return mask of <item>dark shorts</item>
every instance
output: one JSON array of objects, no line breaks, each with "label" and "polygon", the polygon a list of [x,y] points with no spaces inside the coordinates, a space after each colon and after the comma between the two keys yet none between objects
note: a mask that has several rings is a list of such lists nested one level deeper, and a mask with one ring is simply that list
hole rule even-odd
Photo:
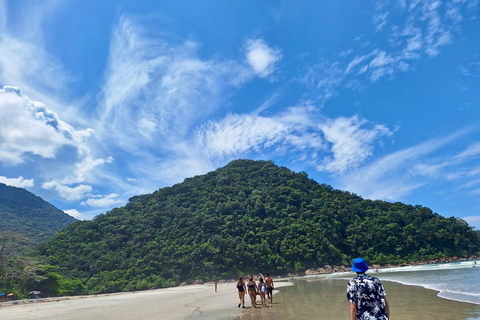
[{"label": "dark shorts", "polygon": [[267,293],[271,295],[273,294],[273,287],[267,287]]},{"label": "dark shorts", "polygon": [[238,291],[240,292],[244,292],[244,288],[242,287],[238,287]]}]

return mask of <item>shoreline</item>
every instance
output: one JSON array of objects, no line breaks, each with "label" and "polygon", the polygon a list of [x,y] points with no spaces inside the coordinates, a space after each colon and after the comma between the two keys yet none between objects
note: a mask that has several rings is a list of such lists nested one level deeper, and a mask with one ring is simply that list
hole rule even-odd
[{"label": "shoreline", "polygon": [[[433,259],[417,261],[408,263],[388,264],[375,264],[369,265],[370,270],[375,269],[385,269],[402,267],[413,266],[418,266],[423,265],[444,263],[459,262],[472,261],[472,262],[480,260],[480,256],[473,255],[468,257],[459,257],[433,258]],[[307,269],[299,273],[289,273],[287,277],[303,276],[308,275],[317,275],[330,274],[340,272],[351,272],[351,266],[342,265],[338,265],[332,266],[326,263],[323,267]]]},{"label": "shoreline", "polygon": [[[81,320],[89,319],[104,320],[158,319],[160,316],[162,320],[193,319],[220,319],[231,318],[250,310],[250,301],[247,295],[245,299],[245,309],[237,307],[238,301],[238,295],[234,282],[224,283],[219,282],[215,293],[213,281],[200,285],[194,285],[139,291],[82,296],[59,297],[9,301],[0,303],[0,320],[41,320],[58,319]],[[294,284],[276,278],[275,287],[281,288]]]},{"label": "shoreline", "polygon": [[[281,290],[275,290],[273,308],[250,308],[250,300],[246,296],[245,309],[237,307],[238,295],[233,282],[218,283],[218,293],[214,292],[214,283],[210,282],[205,284],[131,292],[125,292],[97,295],[23,300],[0,303],[0,320],[31,320],[63,319],[76,320],[93,319],[97,320],[138,319],[152,320],[160,318],[164,320],[191,319],[202,319],[217,320],[224,319],[239,320],[248,318],[265,320],[276,319],[297,319],[296,312],[318,312],[323,320],[343,318],[344,313],[348,319],[348,306],[345,296],[345,287],[344,278],[328,278],[325,274],[317,277],[298,277],[292,282],[284,278],[274,278],[275,287]],[[384,279],[389,301],[395,311],[395,318],[414,319],[424,308],[431,316],[423,319],[460,319],[468,319],[467,317],[457,318],[445,316],[444,312],[466,314],[472,310],[480,310],[480,306],[466,302],[458,302],[439,297],[437,291],[414,285],[407,285]],[[314,285],[319,292],[310,293],[307,287]]]}]

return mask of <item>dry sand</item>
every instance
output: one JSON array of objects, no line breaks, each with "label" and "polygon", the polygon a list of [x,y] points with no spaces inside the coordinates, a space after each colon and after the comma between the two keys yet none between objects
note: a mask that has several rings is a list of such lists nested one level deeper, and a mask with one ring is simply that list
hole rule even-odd
[{"label": "dry sand", "polygon": [[[0,303],[0,320],[40,320],[44,319],[93,320],[124,320],[140,319],[144,320],[155,319],[169,320],[186,319],[227,319],[238,316],[250,311],[250,302],[247,295],[244,303],[248,309],[237,308],[238,302],[238,294],[235,287],[235,282],[232,283],[219,283],[216,294],[213,283],[135,292],[63,298],[53,298]],[[276,287],[287,286],[288,282],[276,282]]]}]

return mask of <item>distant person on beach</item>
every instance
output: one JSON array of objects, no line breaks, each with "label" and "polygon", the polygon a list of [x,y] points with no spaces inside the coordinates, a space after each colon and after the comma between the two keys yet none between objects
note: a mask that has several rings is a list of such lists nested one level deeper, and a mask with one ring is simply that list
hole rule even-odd
[{"label": "distant person on beach", "polygon": [[214,281],[215,292],[217,292],[217,289],[218,281],[216,278]]},{"label": "distant person on beach", "polygon": [[239,298],[239,302],[238,306],[239,308],[242,304],[243,308],[245,308],[245,294],[246,286],[242,276],[239,276],[238,280],[236,284],[236,287],[238,291]]},{"label": "distant person on beach", "polygon": [[347,287],[347,298],[350,302],[350,308],[351,320],[361,320],[365,319],[380,320],[388,320],[390,312],[389,305],[385,296],[386,294],[383,286],[378,278],[367,275],[365,273],[369,268],[367,264],[363,258],[356,258],[353,262],[352,271],[356,272],[357,276],[348,282]]},{"label": "distant person on beach", "polygon": [[266,285],[264,282],[263,278],[262,277],[259,279],[258,286],[258,291],[261,299],[262,307],[266,307]]},{"label": "distant person on beach", "polygon": [[273,304],[273,293],[274,287],[273,280],[269,275],[269,273],[266,273],[265,283],[267,291],[267,295],[269,303],[272,304]]},{"label": "distant person on beach", "polygon": [[248,292],[250,297],[252,308],[256,308],[256,297],[258,290],[258,288],[254,280],[253,281],[253,276],[251,276],[250,275],[249,280],[247,283]]}]

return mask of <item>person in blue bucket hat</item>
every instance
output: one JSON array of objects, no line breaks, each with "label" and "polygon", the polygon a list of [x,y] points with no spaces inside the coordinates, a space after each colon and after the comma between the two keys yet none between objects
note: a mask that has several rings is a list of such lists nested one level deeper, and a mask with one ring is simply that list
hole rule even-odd
[{"label": "person in blue bucket hat", "polygon": [[350,302],[350,308],[351,320],[388,320],[390,312],[388,303],[386,297],[386,293],[382,284],[378,278],[365,274],[369,267],[363,258],[357,258],[353,260],[352,271],[356,272],[357,276],[348,282],[347,287],[347,298]]}]

